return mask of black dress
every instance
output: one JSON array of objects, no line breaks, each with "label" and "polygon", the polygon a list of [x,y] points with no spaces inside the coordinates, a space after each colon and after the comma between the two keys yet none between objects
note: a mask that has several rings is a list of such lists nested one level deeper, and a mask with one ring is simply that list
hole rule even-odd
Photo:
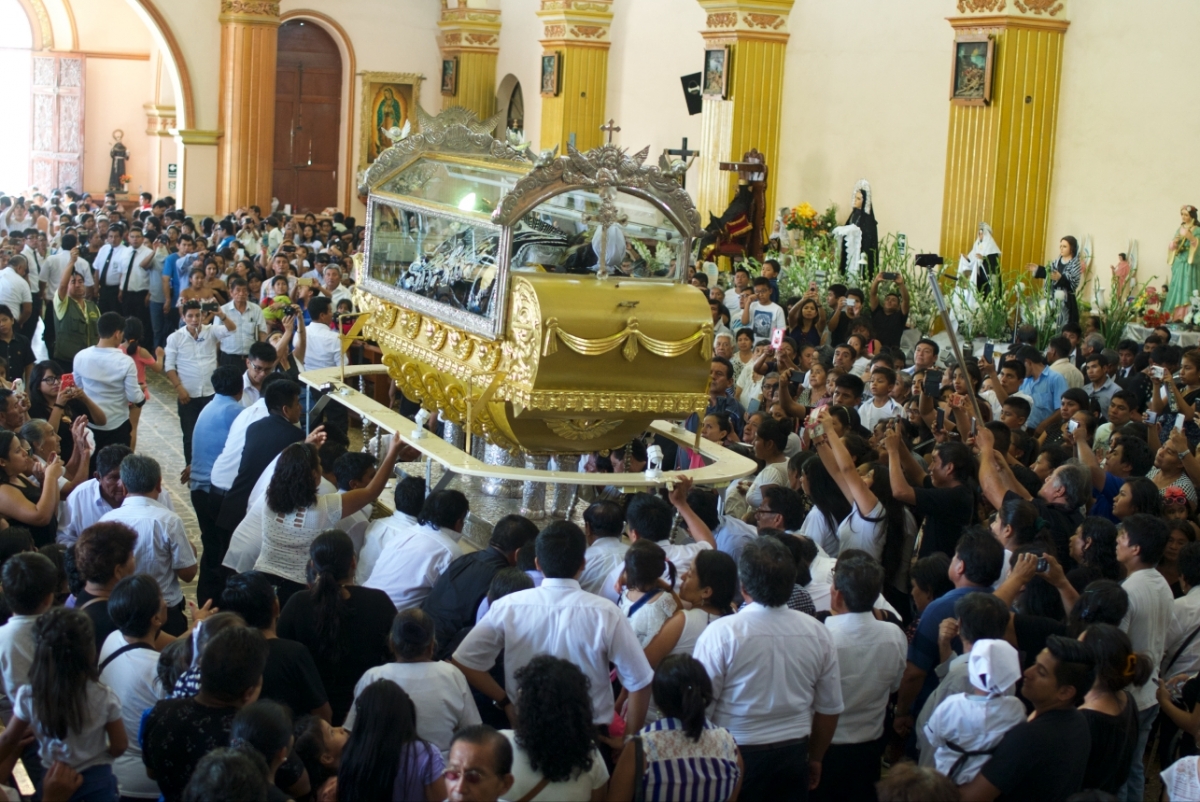
[{"label": "black dress", "polygon": [[[55,542],[57,531],[57,509],[48,523],[40,526],[35,525],[10,517],[11,524],[25,527],[30,533],[35,544],[38,548]],[[41,498],[42,488],[21,479],[21,484],[9,483],[20,491],[32,504],[37,505]]]},{"label": "black dress", "polygon": [[1121,692],[1125,699],[1124,711],[1114,716],[1091,710],[1081,711],[1087,721],[1091,737],[1091,749],[1082,787],[1086,789],[1096,789],[1114,794],[1125,784],[1138,738],[1138,707],[1128,693]]}]

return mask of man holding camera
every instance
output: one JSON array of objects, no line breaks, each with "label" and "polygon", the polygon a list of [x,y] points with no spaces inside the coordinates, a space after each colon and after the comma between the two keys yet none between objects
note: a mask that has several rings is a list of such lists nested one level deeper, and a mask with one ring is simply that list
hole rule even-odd
[{"label": "man holding camera", "polygon": [[200,413],[214,395],[211,378],[218,365],[219,340],[212,330],[213,326],[203,324],[204,314],[210,312],[220,319],[227,331],[232,332],[236,327],[234,322],[217,303],[203,305],[198,301],[186,301],[183,307],[184,327],[171,334],[167,339],[164,365],[167,377],[177,392],[179,418],[182,431],[185,462],[191,464],[192,433]]},{"label": "man holding camera", "polygon": [[[875,335],[884,347],[898,349],[907,323],[910,305],[908,288],[901,274],[892,272],[880,272],[874,278],[870,286],[870,297],[871,319]],[[879,285],[885,281],[894,282],[894,287],[885,296],[881,305],[878,295]]]}]

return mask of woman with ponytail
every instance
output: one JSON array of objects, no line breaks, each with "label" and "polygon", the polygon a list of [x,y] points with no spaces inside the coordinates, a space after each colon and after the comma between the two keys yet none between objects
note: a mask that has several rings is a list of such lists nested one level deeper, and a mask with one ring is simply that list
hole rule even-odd
[{"label": "woman with ponytail", "polygon": [[663,718],[646,726],[623,751],[614,770],[608,798],[612,800],[644,799],[648,802],[671,799],[693,799],[702,802],[723,802],[738,796],[744,771],[743,762],[730,732],[707,722],[706,710],[713,700],[713,688],[705,667],[690,655],[674,654],[664,659],[656,671],[652,685],[652,697]]},{"label": "woman with ponytail", "polygon": [[[653,541],[639,539],[626,551],[625,568],[621,580],[625,587],[620,596],[619,607],[629,619],[640,646],[644,649],[658,633],[669,618],[680,608],[679,599],[671,590],[675,585],[677,578],[675,565],[669,561],[663,548]],[[663,578],[669,571],[670,585],[666,584]]]},{"label": "woman with ponytail", "polygon": [[348,534],[331,528],[313,539],[309,552],[309,588],[292,596],[282,610],[277,626],[277,636],[303,643],[313,656],[332,709],[332,724],[336,727],[342,724],[352,704],[355,686],[365,671],[389,661],[388,636],[397,610],[385,592],[354,585],[356,562],[353,543]]},{"label": "woman with ponytail", "polygon": [[[388,679],[406,690],[416,707],[418,736],[441,751],[444,759],[448,754],[454,732],[481,723],[479,712],[464,674],[448,662],[433,660],[437,645],[434,620],[419,607],[397,612],[392,625],[388,643],[396,661],[368,669],[355,686],[355,700],[374,682]],[[356,707],[350,710],[343,727],[352,732],[356,725]]]},{"label": "woman with ponytail", "polygon": [[1134,652],[1129,636],[1118,627],[1110,624],[1091,624],[1079,638],[1092,656],[1095,668],[1095,681],[1079,709],[1083,712],[1091,734],[1091,749],[1082,788],[1095,789],[1114,794],[1124,785],[1138,739],[1138,712],[1136,703],[1125,689],[1130,686],[1140,686],[1149,681],[1153,665],[1146,655]]},{"label": "woman with ponytail", "polygon": [[81,612],[56,607],[43,614],[34,625],[35,648],[30,674],[30,684],[21,686],[15,695],[13,716],[0,737],[0,764],[20,755],[22,738],[31,730],[39,745],[39,755],[45,768],[60,760],[82,776],[82,783],[71,798],[116,801],[118,790],[111,764],[128,746],[120,701],[114,692],[98,680],[94,636],[91,620]]},{"label": "woman with ponytail", "polygon": [[1038,543],[1053,551],[1053,540],[1046,527],[1046,522],[1039,516],[1037,507],[1031,502],[1017,497],[1012,497],[1005,500],[994,516],[991,526],[991,531],[1004,548],[1005,552],[1000,582],[1007,578],[1010,558],[1023,546],[1028,546]]}]

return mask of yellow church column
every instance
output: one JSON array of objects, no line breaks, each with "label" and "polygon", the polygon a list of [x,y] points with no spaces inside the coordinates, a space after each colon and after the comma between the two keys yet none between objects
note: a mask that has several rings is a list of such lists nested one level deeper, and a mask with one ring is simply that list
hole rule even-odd
[{"label": "yellow church column", "polygon": [[[701,145],[697,165],[696,197],[703,223],[707,223],[707,212],[723,213],[736,188],[736,173],[718,170],[721,161],[740,161],[746,152],[756,149],[763,154],[769,171],[765,217],[769,224],[774,217],[774,200],[780,149],[780,129],[786,47],[789,35],[786,21],[795,0],[697,0],[707,13],[706,26],[702,33],[705,49],[727,49],[725,94],[705,94],[703,100]],[[699,52],[695,63],[703,63]],[[703,76],[702,87],[709,77]]]},{"label": "yellow church column", "polygon": [[[599,127],[604,124],[610,25],[613,17],[611,0],[542,0],[537,14],[543,23],[541,88],[541,129],[539,147],[547,150],[557,145],[564,154],[573,134],[574,147],[581,151],[596,147],[608,140]],[[558,55],[557,74],[550,69],[546,56]]]},{"label": "yellow church column", "polygon": [[[959,0],[958,8],[964,14],[948,19],[955,35],[953,67],[949,83],[951,96],[940,252],[948,258],[967,251],[976,237],[979,222],[989,222],[1002,253],[1001,262],[1006,281],[1029,263],[1044,263],[1048,256],[1048,213],[1053,166],[1064,41],[1069,22],[1066,18],[1066,0],[1018,0],[1012,4],[994,0]],[[973,46],[983,43],[978,55],[980,59],[991,42],[990,98],[952,97],[975,94],[970,67]]]},{"label": "yellow church column", "polygon": [[457,59],[455,78],[448,82],[446,75],[442,76],[442,108],[461,106],[473,111],[481,120],[490,117],[496,111],[496,70],[500,25],[500,10],[469,8],[461,2],[459,8],[444,8],[438,24],[442,32],[442,56],[444,60]]},{"label": "yellow church column", "polygon": [[242,206],[257,205],[268,210],[272,196],[277,46],[277,30],[280,23],[279,3],[268,0],[221,0],[219,20],[221,24],[221,70],[219,90],[219,124],[222,134],[219,147],[217,181],[217,213],[224,214]]}]

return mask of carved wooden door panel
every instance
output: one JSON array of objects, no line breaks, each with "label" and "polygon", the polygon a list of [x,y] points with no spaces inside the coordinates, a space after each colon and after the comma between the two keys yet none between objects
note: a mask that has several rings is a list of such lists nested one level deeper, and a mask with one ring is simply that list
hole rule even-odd
[{"label": "carved wooden door panel", "polygon": [[32,76],[31,169],[31,184],[47,194],[52,188],[83,190],[84,94],[84,57],[75,55],[38,54],[33,56]]},{"label": "carved wooden door panel", "polygon": [[274,139],[273,194],[283,204],[291,204],[295,212],[318,212],[338,205],[339,139],[342,122],[341,104],[342,80],[341,57],[336,44],[324,30],[310,22],[292,20],[285,23],[279,29],[276,82],[276,111]]}]

